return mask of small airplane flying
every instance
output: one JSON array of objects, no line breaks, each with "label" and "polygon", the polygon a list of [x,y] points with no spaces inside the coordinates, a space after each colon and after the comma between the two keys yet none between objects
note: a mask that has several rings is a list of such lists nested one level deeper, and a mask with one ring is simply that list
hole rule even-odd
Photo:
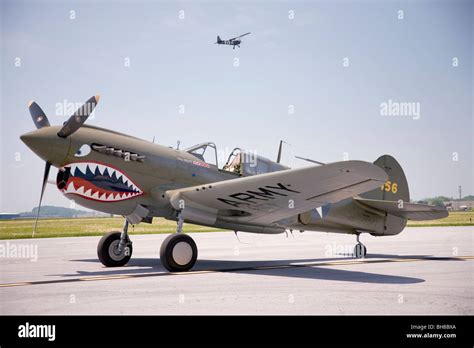
[{"label": "small airplane flying", "polygon": [[235,45],[236,46],[240,48],[240,45],[242,41],[240,38],[242,38],[242,37],[250,34],[250,32],[249,32],[247,33],[246,33],[237,37],[227,40],[223,40],[219,37],[221,36],[217,36],[217,42],[216,40],[215,44],[229,45],[233,46],[233,49],[235,49]]},{"label": "small airplane flying", "polygon": [[[389,236],[398,234],[404,229],[408,220],[428,220],[446,217],[448,213],[445,208],[410,202],[407,180],[399,163],[389,155],[380,156],[374,163],[352,160],[326,164],[303,158],[317,165],[292,169],[280,163],[281,142],[276,162],[236,147],[222,168],[218,167],[216,145],[210,141],[182,150],[170,148],[114,131],[84,124],[99,101],[99,95],[89,98],[62,126],[51,126],[43,110],[34,102],[29,102],[29,110],[37,129],[20,137],[25,144],[46,162],[39,204],[40,208],[51,165],[58,168],[56,187],[68,198],[87,208],[124,216],[123,230],[105,233],[97,245],[98,258],[106,267],[123,266],[131,259],[132,243],[128,235],[128,224],[151,223],[154,216],[177,221],[177,231],[165,239],[160,248],[160,259],[166,269],[173,272],[190,270],[196,262],[198,250],[192,238],[182,232],[184,222],[243,232],[274,234],[290,231],[320,231],[352,234],[358,237],[353,256],[364,257],[367,249],[359,240],[360,233],[368,233],[374,236]],[[38,221],[39,209],[34,230]]]}]

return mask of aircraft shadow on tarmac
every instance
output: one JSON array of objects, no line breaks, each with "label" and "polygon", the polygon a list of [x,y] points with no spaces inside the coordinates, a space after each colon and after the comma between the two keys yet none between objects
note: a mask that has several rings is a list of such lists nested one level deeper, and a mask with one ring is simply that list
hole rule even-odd
[{"label": "aircraft shadow on tarmac", "polygon": [[[341,266],[352,266],[348,264],[338,266],[328,264],[335,261],[361,261],[346,256],[338,258],[299,259],[287,260],[255,261],[221,260],[198,260],[192,271],[207,271],[219,273],[244,273],[249,274],[279,276],[294,278],[369,283],[394,284],[411,284],[424,282],[424,279],[411,277],[390,275],[340,269]],[[103,268],[99,271],[79,271],[73,274],[64,274],[59,276],[68,277],[119,276],[134,276],[138,277],[174,275],[167,272],[162,266],[158,258],[136,258],[131,260],[126,267],[114,268]],[[389,263],[394,259],[400,260],[407,259],[426,260],[426,261],[439,259],[426,255],[407,255],[403,256],[382,254],[373,254],[362,260],[371,263]],[[70,261],[74,262],[91,262],[99,264],[98,259],[82,259]],[[329,263],[324,265],[312,265],[312,263],[325,263]],[[370,268],[370,264],[365,264],[364,267]],[[450,260],[450,258],[442,258],[442,260]]]}]

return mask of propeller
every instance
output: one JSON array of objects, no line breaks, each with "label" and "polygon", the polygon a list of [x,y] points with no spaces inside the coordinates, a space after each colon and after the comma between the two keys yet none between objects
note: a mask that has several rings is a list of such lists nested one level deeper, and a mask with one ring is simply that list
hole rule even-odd
[{"label": "propeller", "polygon": [[[29,111],[33,121],[37,129],[45,127],[49,127],[50,125],[49,121],[46,115],[39,105],[35,101],[30,101],[28,105]],[[43,179],[43,183],[37,212],[32,235],[34,237],[40,212],[41,204],[46,185],[48,180],[51,163],[47,162],[46,161]]]},{"label": "propeller", "polygon": [[[63,125],[63,126],[57,134],[59,136],[65,138],[77,131],[84,123],[93,111],[99,100],[99,94],[88,99]],[[39,105],[35,101],[30,101],[28,105],[29,110],[34,123],[37,129],[49,127],[50,123],[46,115]],[[39,217],[44,192],[48,181],[50,169],[52,164],[46,160],[41,191],[38,208],[33,229],[33,233],[32,235],[34,238]]]},{"label": "propeller", "polygon": [[64,124],[60,131],[57,133],[59,137],[65,138],[69,136],[78,130],[82,126],[93,111],[97,104],[101,96],[97,95],[87,100],[80,108],[76,110],[76,112],[72,115],[70,117]]},{"label": "propeller", "polygon": [[51,166],[51,163],[46,161],[45,164],[45,168],[44,173],[42,186],[39,203],[34,225],[32,237],[34,237],[39,217],[42,200],[46,186],[48,182],[48,179]]}]

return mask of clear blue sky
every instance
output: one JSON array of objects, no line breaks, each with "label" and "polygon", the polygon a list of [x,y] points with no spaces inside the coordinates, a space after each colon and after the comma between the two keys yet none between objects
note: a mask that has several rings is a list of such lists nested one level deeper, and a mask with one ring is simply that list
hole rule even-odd
[{"label": "clear blue sky", "polygon": [[[94,119],[88,123],[128,133],[166,145],[175,145],[179,138],[182,148],[204,141],[214,141],[222,151],[238,146],[275,159],[279,139],[291,143],[284,149],[283,162],[293,167],[306,165],[293,157],[299,155],[326,162],[342,160],[345,152],[352,159],[374,161],[379,155],[387,153],[396,157],[405,169],[413,200],[438,195],[457,196],[458,186],[462,185],[464,194],[473,194],[473,26],[473,1],[307,1],[303,2],[221,1],[170,2],[166,1],[34,1],[2,0],[1,5],[1,187],[0,212],[28,211],[37,204],[44,165],[19,139],[19,135],[34,129],[26,104],[32,98],[42,106],[53,124],[61,124],[67,116],[57,114],[57,102],[81,103],[97,92],[102,96]],[[420,103],[420,118],[380,115],[380,104],[388,101]],[[52,184],[48,186],[43,204],[68,206],[69,202]],[[215,45],[216,36],[226,39],[250,31],[240,49]],[[179,105],[185,105],[185,114],[179,114]],[[349,66],[343,67],[344,57],[349,58]],[[288,114],[289,105],[294,105],[294,114]],[[457,57],[459,65],[453,68],[453,57]],[[239,58],[240,66],[234,67],[234,58]],[[453,152],[458,153],[458,161],[453,161]],[[131,66],[123,66],[128,57]],[[57,172],[52,169],[51,180]]]}]

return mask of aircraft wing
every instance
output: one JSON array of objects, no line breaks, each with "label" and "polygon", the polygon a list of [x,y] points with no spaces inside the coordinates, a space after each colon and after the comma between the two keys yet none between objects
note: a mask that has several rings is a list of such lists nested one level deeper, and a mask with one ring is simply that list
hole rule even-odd
[{"label": "aircraft wing", "polygon": [[360,161],[344,161],[325,165],[285,170],[253,176],[234,179],[175,190],[170,190],[166,192],[173,207],[178,210],[189,207],[197,211],[227,216],[235,216],[235,222],[257,224],[271,224],[278,221],[326,204],[336,202],[376,188],[383,184],[387,179],[387,175],[384,170],[371,163]]},{"label": "aircraft wing", "polygon": [[444,207],[438,207],[433,205],[416,203],[403,202],[402,206],[398,201],[375,200],[371,199],[355,198],[357,201],[376,209],[386,212],[393,215],[411,220],[416,220],[420,221],[425,220],[433,220],[447,217],[449,215],[447,209]]},{"label": "aircraft wing", "polygon": [[249,32],[247,33],[246,33],[242,35],[229,39],[229,41],[231,41],[242,37],[250,34],[250,32]]}]

